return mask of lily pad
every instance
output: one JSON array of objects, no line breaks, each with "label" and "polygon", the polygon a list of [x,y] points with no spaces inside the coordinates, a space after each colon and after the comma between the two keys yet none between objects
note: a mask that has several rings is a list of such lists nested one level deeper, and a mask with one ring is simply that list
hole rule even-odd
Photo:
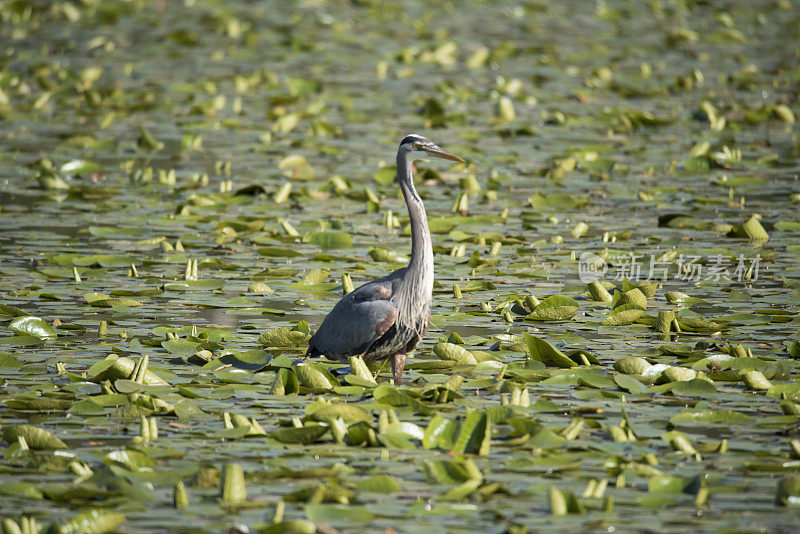
[{"label": "lily pad", "polygon": [[433,347],[433,351],[440,359],[454,361],[463,365],[477,365],[477,361],[474,355],[469,351],[457,345],[450,343],[440,343]]},{"label": "lily pad", "polygon": [[319,232],[308,235],[308,241],[324,250],[331,250],[351,248],[353,244],[352,238],[349,233],[342,232]]},{"label": "lily pad", "polygon": [[312,443],[322,436],[329,429],[324,426],[316,425],[314,426],[306,426],[298,428],[289,428],[279,430],[269,433],[270,437],[278,441],[285,443],[292,443],[307,444]]},{"label": "lily pad", "polygon": [[570,317],[575,314],[579,307],[578,302],[572,298],[559,295],[551,295],[541,301],[525,319],[535,321],[562,320]]},{"label": "lily pad", "polygon": [[67,446],[63,441],[46,430],[32,425],[19,424],[17,425],[4,425],[0,431],[0,436],[7,443],[12,444],[17,441],[20,437],[24,438],[30,448],[37,449],[56,449],[67,448]]},{"label": "lily pad", "polygon": [[491,422],[486,413],[480,412],[474,412],[469,414],[461,426],[459,434],[452,448],[454,452],[474,454],[485,456],[489,454],[491,433]]},{"label": "lily pad", "polygon": [[41,318],[30,316],[23,316],[12,320],[8,327],[17,334],[28,335],[42,339],[53,338],[57,336],[56,330],[49,324]]},{"label": "lily pad", "polygon": [[640,306],[636,304],[623,304],[613,309],[609,314],[601,323],[605,326],[622,326],[629,325],[635,322],[645,314],[645,310]]},{"label": "lily pad", "polygon": [[526,343],[532,359],[536,360],[559,367],[576,367],[578,364],[572,360],[560,350],[554,347],[544,340],[535,336],[529,334],[525,334]]}]

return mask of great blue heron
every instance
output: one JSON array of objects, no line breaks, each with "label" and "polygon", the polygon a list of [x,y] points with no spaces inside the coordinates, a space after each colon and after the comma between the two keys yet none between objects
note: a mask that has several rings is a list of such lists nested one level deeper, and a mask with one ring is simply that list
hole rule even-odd
[{"label": "great blue heron", "polygon": [[403,138],[397,153],[397,178],[406,203],[410,219],[412,243],[410,262],[407,267],[401,268],[382,278],[365,284],[343,297],[334,307],[311,338],[306,356],[324,355],[329,358],[343,360],[354,355],[360,355],[369,360],[391,359],[393,377],[395,385],[401,385],[406,354],[415,348],[428,329],[430,318],[430,306],[434,277],[433,251],[424,205],[414,186],[412,164],[415,159],[431,156],[462,162],[463,159],[442,149],[426,138],[413,134]]}]

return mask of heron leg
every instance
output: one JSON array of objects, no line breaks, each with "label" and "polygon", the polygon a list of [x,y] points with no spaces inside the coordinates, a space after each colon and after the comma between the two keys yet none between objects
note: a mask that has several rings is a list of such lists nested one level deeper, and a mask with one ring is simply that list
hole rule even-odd
[{"label": "heron leg", "polygon": [[392,370],[394,382],[395,386],[400,386],[402,382],[402,375],[405,362],[406,358],[405,354],[399,353],[401,354],[395,354],[392,358]]}]

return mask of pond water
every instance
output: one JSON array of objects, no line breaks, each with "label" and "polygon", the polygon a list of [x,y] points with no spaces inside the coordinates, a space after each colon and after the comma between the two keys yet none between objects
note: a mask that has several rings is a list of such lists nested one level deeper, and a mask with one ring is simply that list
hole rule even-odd
[{"label": "pond water", "polygon": [[[0,516],[31,529],[56,523],[69,532],[219,532],[232,527],[273,532],[383,530],[396,532],[586,530],[794,531],[800,467],[800,265],[800,137],[797,129],[800,13],[795,2],[455,2],[244,2],[116,0],[44,3],[19,0],[0,3],[0,314]],[[342,295],[342,275],[349,274],[356,286],[402,266],[410,249],[408,218],[391,168],[400,139],[420,132],[468,162],[418,161],[416,174],[433,235],[436,270],[431,330],[408,363],[402,388],[391,387],[388,369],[322,361],[300,363],[309,334]]]}]

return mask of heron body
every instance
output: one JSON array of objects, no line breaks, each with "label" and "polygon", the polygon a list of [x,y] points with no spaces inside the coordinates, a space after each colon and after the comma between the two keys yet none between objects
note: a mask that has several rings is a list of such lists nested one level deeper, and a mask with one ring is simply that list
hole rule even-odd
[{"label": "heron body", "polygon": [[432,156],[458,161],[464,160],[440,148],[424,137],[413,134],[403,139],[397,153],[397,178],[409,212],[412,241],[411,257],[408,265],[380,279],[366,283],[343,297],[334,307],[311,338],[306,356],[324,355],[329,358],[343,360],[359,354],[367,360],[391,359],[394,383],[400,386],[406,354],[415,348],[428,329],[434,276],[433,250],[424,205],[414,186],[412,172],[414,159]]}]

